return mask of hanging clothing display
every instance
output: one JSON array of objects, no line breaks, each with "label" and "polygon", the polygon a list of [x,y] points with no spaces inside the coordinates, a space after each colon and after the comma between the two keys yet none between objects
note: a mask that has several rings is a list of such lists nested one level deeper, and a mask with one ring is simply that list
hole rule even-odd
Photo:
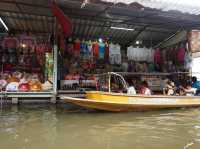
[{"label": "hanging clothing display", "polygon": [[104,59],[105,51],[105,45],[102,41],[100,44],[99,42],[99,57],[100,59]]},{"label": "hanging clothing display", "polygon": [[153,62],[154,52],[154,50],[152,49],[148,49],[144,47],[145,48],[142,48],[130,46],[130,47],[127,48],[127,56],[129,60],[140,61]]},{"label": "hanging clothing display", "polygon": [[89,57],[92,57],[92,41],[90,41],[92,40],[88,41],[87,46],[88,44],[88,51]]},{"label": "hanging clothing display", "polygon": [[92,49],[94,58],[97,59],[99,58],[99,45],[97,41],[93,43]]},{"label": "hanging clothing display", "polygon": [[183,48],[179,48],[177,51],[177,59],[180,63],[184,63],[185,53],[185,49]]},{"label": "hanging clothing display", "polygon": [[11,36],[7,36],[9,37],[6,37],[3,39],[2,46],[4,49],[16,49],[19,45],[19,40],[16,38]]},{"label": "hanging clothing display", "polygon": [[105,53],[104,58],[108,63],[109,59],[109,44],[107,42],[105,45]]},{"label": "hanging clothing display", "polygon": [[81,43],[79,39],[76,39],[74,43],[74,54],[75,56],[79,56],[80,54],[81,47]]},{"label": "hanging clothing display", "polygon": [[157,64],[161,64],[161,54],[159,49],[156,49],[154,55],[154,63]]},{"label": "hanging clothing display", "polygon": [[22,49],[23,54],[24,53],[34,53],[36,42],[36,41],[35,37],[25,34],[24,34],[20,36],[20,45]]},{"label": "hanging clothing display", "polygon": [[113,64],[121,64],[121,48],[119,44],[112,44],[112,42],[109,46],[109,55],[110,63]]}]

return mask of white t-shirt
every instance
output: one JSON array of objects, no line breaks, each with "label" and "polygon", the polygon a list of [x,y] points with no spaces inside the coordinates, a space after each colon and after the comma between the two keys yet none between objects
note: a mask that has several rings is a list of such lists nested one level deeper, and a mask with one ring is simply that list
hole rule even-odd
[{"label": "white t-shirt", "polygon": [[136,91],[134,87],[132,86],[130,86],[127,91],[127,94],[132,95],[136,95]]},{"label": "white t-shirt", "polygon": [[192,89],[187,89],[185,90],[186,94],[186,96],[194,96],[196,93],[197,89],[195,88],[190,88]]},{"label": "white t-shirt", "polygon": [[122,65],[123,72],[127,72],[128,68],[128,63],[127,62],[123,62]]},{"label": "white t-shirt", "polygon": [[150,89],[146,88],[145,91],[144,95],[151,95],[151,93]]}]

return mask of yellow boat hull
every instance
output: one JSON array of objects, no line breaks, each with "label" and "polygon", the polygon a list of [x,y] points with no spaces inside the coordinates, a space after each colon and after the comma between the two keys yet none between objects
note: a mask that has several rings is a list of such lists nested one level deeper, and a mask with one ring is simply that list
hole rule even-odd
[{"label": "yellow boat hull", "polygon": [[200,97],[176,96],[144,96],[140,95],[130,96],[126,94],[111,93],[101,92],[96,91],[94,92],[87,92],[86,95],[86,99],[76,98],[67,97],[65,96],[61,97],[64,101],[73,103],[75,104],[83,107],[95,109],[108,111],[119,112],[132,111],[145,110],[162,109],[171,108],[192,107],[200,107]]}]

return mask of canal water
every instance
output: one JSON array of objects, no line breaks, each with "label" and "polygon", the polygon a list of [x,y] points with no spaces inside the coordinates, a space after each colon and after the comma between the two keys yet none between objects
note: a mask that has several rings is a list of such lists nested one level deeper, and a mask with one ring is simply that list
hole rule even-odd
[{"label": "canal water", "polygon": [[59,106],[27,105],[28,106],[9,107],[1,109],[0,120],[0,149],[132,149],[200,149],[200,109],[189,109],[169,110],[149,112],[114,113],[98,112],[93,112],[84,110],[72,109],[67,109],[64,105]]}]

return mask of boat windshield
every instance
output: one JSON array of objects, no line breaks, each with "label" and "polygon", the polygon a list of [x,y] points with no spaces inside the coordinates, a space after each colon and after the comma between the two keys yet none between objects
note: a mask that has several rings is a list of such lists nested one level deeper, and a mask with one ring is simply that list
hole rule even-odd
[{"label": "boat windshield", "polygon": [[99,75],[98,80],[98,89],[99,91],[110,92],[114,92],[119,93],[126,92],[127,88],[127,85],[124,79],[121,75],[114,73],[109,73],[105,74]]}]

